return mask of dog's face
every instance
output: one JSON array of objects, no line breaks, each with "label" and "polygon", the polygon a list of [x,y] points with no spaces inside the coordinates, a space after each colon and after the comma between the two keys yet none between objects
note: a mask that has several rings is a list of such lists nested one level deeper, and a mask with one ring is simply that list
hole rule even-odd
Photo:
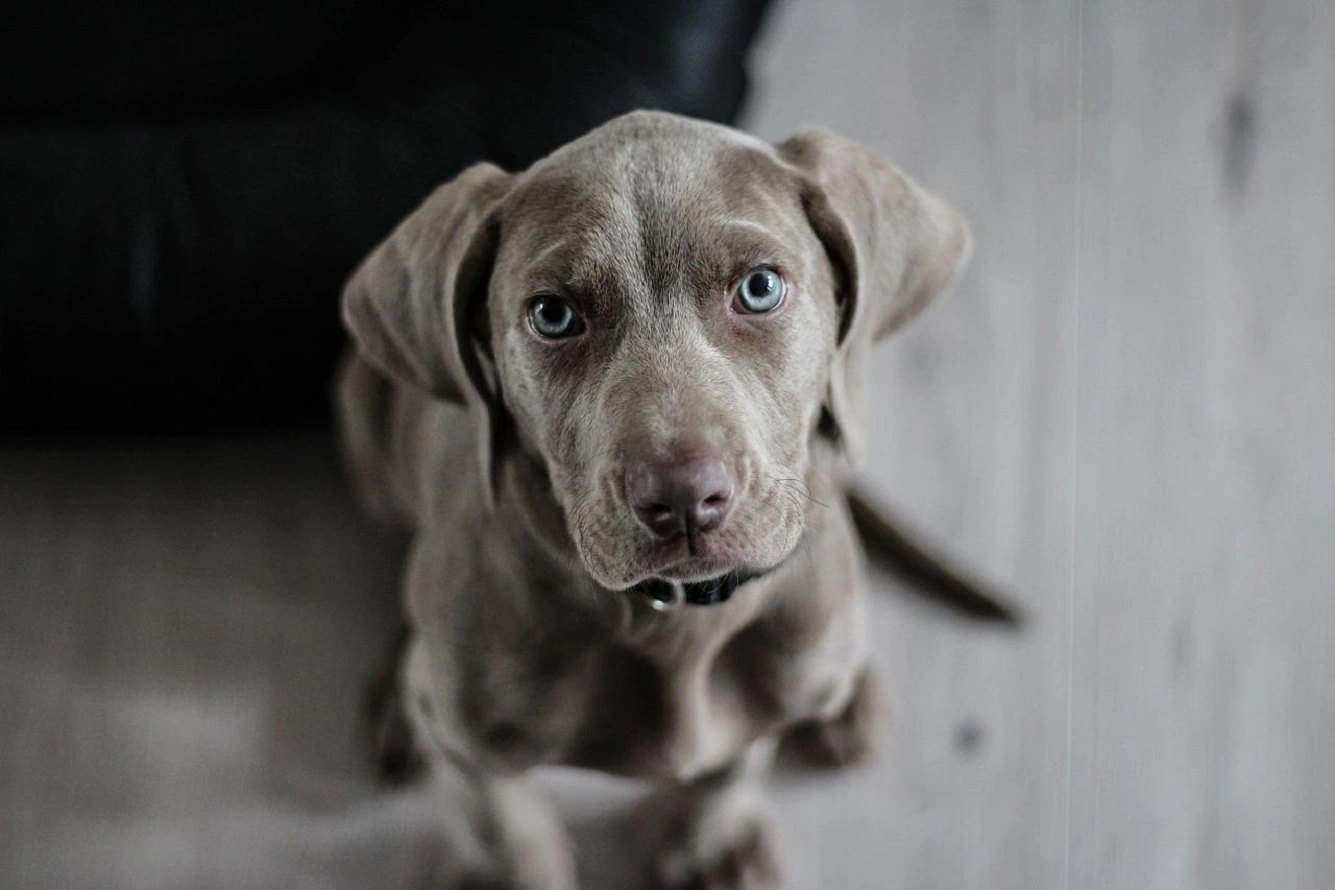
[{"label": "dog's face", "polygon": [[807,219],[791,174],[757,146],[676,140],[652,126],[618,140],[590,139],[573,144],[520,178],[503,209],[489,305],[491,339],[501,388],[525,446],[542,456],[576,548],[592,575],[603,585],[620,589],[650,576],[694,582],[740,568],[765,568],[777,563],[796,545],[804,526],[804,478],[838,331],[830,265]]},{"label": "dog's face", "polygon": [[663,114],[639,113],[615,120],[515,176],[478,166],[438,192],[358,271],[345,296],[349,325],[367,355],[389,370],[479,409],[483,462],[505,461],[499,442],[514,443],[544,467],[579,557],[598,583],[617,590],[651,577],[693,582],[737,570],[761,570],[781,562],[801,540],[809,499],[804,487],[818,436],[854,443],[858,434],[858,368],[865,345],[902,323],[940,289],[967,251],[967,233],[955,215],[888,166],[836,137],[806,133],[776,148],[727,129]]}]

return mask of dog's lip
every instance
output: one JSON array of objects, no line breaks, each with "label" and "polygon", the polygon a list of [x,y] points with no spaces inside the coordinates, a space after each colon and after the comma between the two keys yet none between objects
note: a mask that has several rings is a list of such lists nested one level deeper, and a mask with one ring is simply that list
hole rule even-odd
[{"label": "dog's lip", "polygon": [[626,587],[631,587],[649,580],[655,579],[686,584],[710,580],[734,572],[744,571],[747,567],[734,560],[708,556],[685,556],[676,548],[671,548],[660,561],[652,562],[634,575]]},{"label": "dog's lip", "polygon": [[742,571],[743,567],[733,563],[711,558],[692,557],[652,572],[645,578],[660,578],[668,581],[682,583],[692,583],[710,580],[729,573]]},{"label": "dog's lip", "polygon": [[656,580],[672,583],[689,584],[710,580],[733,573],[742,573],[748,571],[747,566],[736,561],[694,557],[683,560],[678,559],[642,568],[630,575],[607,585],[611,590],[630,590],[646,582]]}]

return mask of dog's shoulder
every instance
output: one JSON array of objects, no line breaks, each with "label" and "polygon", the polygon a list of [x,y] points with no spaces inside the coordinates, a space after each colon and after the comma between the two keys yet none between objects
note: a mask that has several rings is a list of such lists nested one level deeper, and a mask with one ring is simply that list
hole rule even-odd
[{"label": "dog's shoulder", "polygon": [[472,426],[476,421],[462,406],[436,399],[415,387],[393,378],[371,364],[354,348],[348,349],[337,372],[333,395],[338,441],[353,489],[361,505],[380,522],[415,531],[436,523],[434,519],[475,494],[481,482],[472,452],[475,439]]}]

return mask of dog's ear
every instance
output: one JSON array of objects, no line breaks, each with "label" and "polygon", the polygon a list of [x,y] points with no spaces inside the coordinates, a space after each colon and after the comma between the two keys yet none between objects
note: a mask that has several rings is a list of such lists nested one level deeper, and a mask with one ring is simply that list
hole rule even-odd
[{"label": "dog's ear", "polygon": [[489,350],[486,331],[486,300],[498,237],[495,211],[511,185],[511,175],[488,163],[479,163],[463,171],[456,179],[438,188],[371,253],[347,282],[342,297],[342,316],[350,335],[370,362],[397,379],[478,412],[479,449],[489,494],[494,482],[494,451],[502,435],[504,410],[493,374],[483,365]]},{"label": "dog's ear", "polygon": [[966,223],[948,204],[922,189],[902,172],[851,141],[821,130],[803,130],[777,147],[781,158],[798,170],[805,213],[833,263],[840,308],[837,341],[825,408],[841,441],[856,459],[862,448],[862,365],[869,346],[903,326],[938,296],[971,253],[971,237]]},{"label": "dog's ear", "polygon": [[475,365],[474,317],[487,289],[496,237],[488,215],[508,187],[509,175],[485,162],[464,170],[456,179],[438,188],[365,259],[344,288],[341,311],[348,331],[367,358],[385,372],[447,400],[468,405],[470,392],[484,384]]}]

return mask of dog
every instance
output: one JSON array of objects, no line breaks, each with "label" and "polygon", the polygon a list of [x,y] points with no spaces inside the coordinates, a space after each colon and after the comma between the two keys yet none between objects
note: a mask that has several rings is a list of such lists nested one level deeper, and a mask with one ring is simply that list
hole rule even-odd
[{"label": "dog", "polygon": [[871,748],[877,708],[862,581],[865,548],[966,613],[1009,620],[1014,614],[901,534],[845,481],[864,449],[864,360],[871,346],[908,323],[940,294],[971,253],[970,232],[958,213],[892,166],[839,135],[808,129],[775,146],[726,127],[659,112],[634,112],[611,121],[516,174],[479,162],[430,195],[363,263],[344,288],[342,314],[353,343],[336,383],[342,447],[358,495],[373,513],[414,535],[404,583],[408,630],[369,709],[379,764],[386,774],[422,773],[439,789],[448,863],[443,887],[572,890],[576,869],[560,821],[523,778],[535,765],[567,764],[655,781],[643,810],[655,880],[664,888],[771,888],[783,878],[761,782],[780,743],[831,765],[855,762]]}]

